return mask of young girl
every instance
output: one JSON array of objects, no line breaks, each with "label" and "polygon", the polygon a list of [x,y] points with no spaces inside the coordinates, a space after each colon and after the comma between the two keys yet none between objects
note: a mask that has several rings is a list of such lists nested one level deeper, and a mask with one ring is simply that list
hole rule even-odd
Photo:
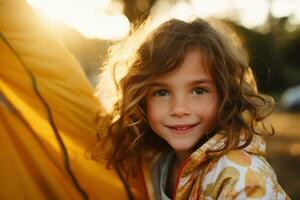
[{"label": "young girl", "polygon": [[110,115],[109,126],[105,135],[103,147],[109,165],[121,166],[122,170],[129,175],[136,175],[143,169],[149,199],[289,199],[277,182],[274,172],[263,156],[265,152],[265,144],[260,135],[273,134],[273,129],[265,127],[263,120],[272,112],[274,105],[273,99],[258,92],[249,64],[246,52],[237,41],[219,31],[207,22],[197,19],[189,23],[174,19],[164,23],[145,36],[146,28],[141,28],[126,40],[112,48],[100,85],[100,92],[107,93],[108,88],[107,81],[111,78],[116,85],[112,94],[118,98]]}]

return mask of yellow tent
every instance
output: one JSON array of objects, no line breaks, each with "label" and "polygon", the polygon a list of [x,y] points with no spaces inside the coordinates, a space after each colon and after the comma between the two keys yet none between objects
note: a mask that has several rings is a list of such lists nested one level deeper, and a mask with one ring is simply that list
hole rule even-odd
[{"label": "yellow tent", "polygon": [[[58,40],[42,23],[27,4],[22,0],[0,0],[0,132],[0,199],[128,199],[128,194],[121,180],[114,170],[107,170],[104,163],[95,162],[85,157],[88,146],[96,142],[95,129],[95,117],[104,110],[98,101],[93,95],[93,91],[79,64]],[[138,200],[141,194],[137,188],[130,188]]]}]

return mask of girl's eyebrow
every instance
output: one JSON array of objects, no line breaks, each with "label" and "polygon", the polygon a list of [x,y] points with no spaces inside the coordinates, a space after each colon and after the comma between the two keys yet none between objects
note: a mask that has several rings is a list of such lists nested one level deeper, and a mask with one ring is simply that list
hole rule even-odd
[{"label": "girl's eyebrow", "polygon": [[[206,83],[212,84],[210,83],[214,82],[210,79],[201,79],[197,80],[193,80],[188,83],[190,85],[196,85]],[[171,86],[169,84],[164,82],[159,82],[160,81],[156,82],[150,82],[149,87],[167,87]]]},{"label": "girl's eyebrow", "polygon": [[213,83],[212,79],[202,79],[198,80],[194,80],[189,83],[192,85],[194,85],[206,83]]},{"label": "girl's eyebrow", "polygon": [[162,82],[151,82],[149,85],[149,87],[168,87],[169,85],[169,84]]}]

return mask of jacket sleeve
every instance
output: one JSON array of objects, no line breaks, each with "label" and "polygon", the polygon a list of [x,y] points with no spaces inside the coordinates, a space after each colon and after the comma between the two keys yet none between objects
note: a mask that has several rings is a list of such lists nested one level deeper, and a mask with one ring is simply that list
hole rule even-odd
[{"label": "jacket sleeve", "polygon": [[240,150],[232,151],[222,157],[213,165],[211,170],[207,174],[203,182],[204,196],[213,199],[237,199],[241,200],[248,199],[261,199],[265,200],[276,199],[289,199],[289,198],[278,183],[276,176],[272,168],[262,156],[254,155],[248,153]]}]

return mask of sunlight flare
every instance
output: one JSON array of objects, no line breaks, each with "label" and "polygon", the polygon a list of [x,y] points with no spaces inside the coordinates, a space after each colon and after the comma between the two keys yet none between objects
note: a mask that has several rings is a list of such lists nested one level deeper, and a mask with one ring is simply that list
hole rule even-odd
[{"label": "sunlight flare", "polygon": [[55,22],[62,22],[75,29],[86,37],[89,38],[94,38],[112,40],[119,40],[123,38],[127,35],[129,31],[130,23],[127,17],[123,13],[123,5],[118,2],[113,2],[110,0],[78,0],[74,1],[68,0],[27,0],[29,4],[51,19]]}]

